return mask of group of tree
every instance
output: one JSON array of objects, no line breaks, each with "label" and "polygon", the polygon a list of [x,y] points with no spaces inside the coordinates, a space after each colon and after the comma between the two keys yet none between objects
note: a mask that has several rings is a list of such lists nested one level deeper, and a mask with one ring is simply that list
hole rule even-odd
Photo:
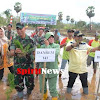
[{"label": "group of tree", "polygon": [[[89,24],[90,28],[90,31],[92,27],[91,18],[92,17],[94,17],[95,13],[94,12],[94,8],[95,10],[94,6],[89,6],[86,10],[86,14],[90,19],[90,26]],[[73,24],[75,22],[75,25],[76,23],[75,21],[74,18],[70,18],[70,16],[68,14],[66,17],[67,25],[69,21]],[[63,14],[64,13],[60,12],[58,14],[58,21],[61,22],[62,22],[63,18]],[[86,23],[83,21],[79,21],[77,24],[79,24],[76,26],[79,26],[79,27],[83,25],[83,27]],[[81,24],[82,25],[80,25],[80,24]]]},{"label": "group of tree", "polygon": [[[90,24],[88,24],[84,21],[80,21],[76,22],[73,17],[72,19],[68,14],[66,17],[67,24],[66,24],[62,22],[63,18],[63,13],[61,12],[58,13],[58,16],[57,25],[48,25],[46,26],[52,28],[65,29],[72,28],[76,28],[80,29],[89,28],[89,26],[95,26],[93,27],[98,26],[95,28],[100,28],[100,24],[99,23],[95,23],[91,24],[91,17],[94,17],[95,14],[94,11],[95,8],[93,6],[89,6],[86,10],[86,14],[90,19]],[[12,14],[11,11],[13,10],[10,9],[8,9],[4,11],[0,16],[0,27],[2,24],[2,26],[6,25],[10,22],[10,18]],[[16,2],[14,6],[14,10],[16,11],[17,15],[17,16],[14,17],[13,15],[13,26],[15,26],[16,22],[18,22],[20,19],[20,17],[18,17],[18,14],[22,9],[22,4],[18,2]],[[34,27],[40,26],[42,25],[31,25],[29,26]],[[2,15],[2,14],[6,16],[4,18]],[[91,30],[91,27],[90,28]]]},{"label": "group of tree", "polygon": [[[63,14],[64,13],[60,12],[58,14],[58,21],[60,21],[60,23],[63,19]],[[71,23],[74,23],[74,19],[72,17],[71,19],[69,15],[67,17],[66,15],[67,24],[70,20]]]},{"label": "group of tree", "polygon": [[[1,24],[0,22],[1,25],[5,25],[9,23],[10,22],[10,18],[12,14],[11,11],[13,10],[10,9],[6,9],[8,10],[5,10],[0,16],[1,21],[0,19]],[[16,17],[13,17],[13,23],[17,23],[15,22],[20,19],[18,19],[18,14],[22,9],[22,4],[18,2],[16,2],[14,6],[14,10],[16,11],[17,15]],[[5,15],[5,17],[1,17],[4,15]]]}]

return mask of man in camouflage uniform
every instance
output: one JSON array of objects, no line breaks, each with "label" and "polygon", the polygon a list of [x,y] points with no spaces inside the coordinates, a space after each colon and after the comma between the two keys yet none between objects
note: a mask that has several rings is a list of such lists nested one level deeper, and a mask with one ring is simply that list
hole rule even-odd
[{"label": "man in camouflage uniform", "polygon": [[44,44],[44,30],[41,28],[40,27],[38,34],[35,35],[34,38],[36,42],[37,48],[38,48],[42,45]]},{"label": "man in camouflage uniform", "polygon": [[12,29],[12,24],[8,24],[7,26],[7,30],[5,32],[5,36],[10,40],[12,40],[14,38],[14,34],[15,35],[13,30]]},{"label": "man in camouflage uniform", "polygon": [[[33,40],[28,36],[25,34],[25,28],[23,24],[19,23],[17,23],[16,26],[17,31],[18,35],[12,42],[10,49],[11,49],[11,55],[14,56],[14,72],[15,70],[14,75],[15,81],[14,79],[15,87],[16,91],[17,89],[18,95],[17,93],[18,98],[22,98],[23,96],[24,83],[23,81],[25,77],[25,84],[27,88],[27,93],[28,97],[30,95],[32,90],[33,90],[34,86],[34,78],[33,74],[26,74],[24,75],[18,74],[18,70],[17,70],[18,68],[25,69],[29,69],[27,68],[33,69],[33,58],[35,57],[33,57],[35,49],[35,44]],[[16,41],[14,40],[19,40],[20,42],[23,46],[24,47],[26,47],[29,43],[30,45],[30,49],[34,48],[33,49],[32,51],[27,53],[26,56],[21,57],[17,56],[21,53],[22,53],[21,49],[16,47],[16,46],[13,41]]]},{"label": "man in camouflage uniform", "polygon": [[[42,44],[43,46],[44,42],[44,30],[41,28],[40,27],[38,34],[35,35],[34,38],[35,39],[37,48],[40,48]],[[36,68],[39,68],[39,63],[36,63]],[[38,77],[38,74],[37,75]]]}]

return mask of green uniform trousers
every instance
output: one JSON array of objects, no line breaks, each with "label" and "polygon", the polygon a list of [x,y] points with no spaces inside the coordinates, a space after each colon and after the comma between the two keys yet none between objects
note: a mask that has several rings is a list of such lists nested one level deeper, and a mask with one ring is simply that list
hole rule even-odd
[{"label": "green uniform trousers", "polygon": [[[49,78],[45,78],[44,91],[44,95],[47,91],[47,81],[48,79],[49,90],[52,97],[57,97],[58,95],[56,87],[57,81],[57,76],[56,76]],[[39,75],[39,80],[40,88],[40,92],[42,92],[42,88],[43,84],[42,86],[43,75]]]}]

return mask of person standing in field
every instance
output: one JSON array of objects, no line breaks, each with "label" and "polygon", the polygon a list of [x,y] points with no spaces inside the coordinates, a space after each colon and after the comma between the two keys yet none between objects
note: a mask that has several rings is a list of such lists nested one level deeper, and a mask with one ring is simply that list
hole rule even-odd
[{"label": "person standing in field", "polygon": [[5,36],[10,40],[12,40],[14,38],[14,34],[15,35],[13,30],[12,29],[12,24],[8,24],[7,26],[7,30],[5,32]]},{"label": "person standing in field", "polygon": [[[35,46],[35,42],[28,36],[27,35],[25,32],[26,28],[25,30],[24,24],[20,23],[17,23],[16,26],[16,28],[18,35],[12,42],[10,48],[11,52],[11,56],[14,56],[14,78],[15,88],[17,92],[16,98],[23,98],[24,96],[23,92],[24,88],[24,78],[25,80],[25,84],[27,88],[27,96],[28,98],[34,88],[34,78],[33,74],[27,74],[23,75],[19,74],[18,69],[18,68],[25,69],[29,69],[27,68],[33,69],[34,65],[33,64],[34,56]],[[22,51],[20,47],[16,47],[18,46],[13,42],[15,41],[17,41],[15,40],[19,41],[20,45],[21,43],[24,49],[27,45],[30,45],[29,49],[33,49],[32,50],[26,53],[26,54],[22,52]]]},{"label": "person standing in field", "polygon": [[[60,51],[60,47],[59,44],[55,44],[54,41],[54,34],[51,32],[47,32],[45,35],[45,42],[44,40],[45,44],[40,46],[42,47],[40,48],[49,48],[47,49],[51,48],[50,49],[52,48],[56,50],[55,53],[55,62],[47,62],[46,64],[46,68],[49,69],[58,69],[58,56]],[[56,86],[57,82],[57,74],[51,73],[53,74],[46,74],[45,77],[44,91],[43,100],[47,100],[48,95],[47,86],[47,80],[49,85],[49,90],[52,97],[52,100],[58,100],[58,95],[56,87],[58,86]],[[39,76],[40,91],[41,92],[42,92],[42,88],[43,84],[42,85],[43,76],[41,73]],[[41,63],[39,64],[39,68],[43,68],[44,66],[43,65],[45,64]]]},{"label": "person standing in field", "polygon": [[[62,40],[60,44],[60,48],[63,48],[63,53],[61,66],[60,70],[62,70],[64,70],[66,66],[66,62],[67,63],[69,59],[69,54],[67,50],[66,52],[66,46],[69,41],[73,41],[73,38],[74,30],[69,29],[67,32],[67,37],[66,37]],[[59,76],[60,78],[62,74],[61,71],[60,71]]]},{"label": "person standing in field", "polygon": [[[97,62],[94,62],[95,52],[90,52],[88,57],[87,60],[87,65],[90,66],[91,64],[91,62],[93,62],[93,66],[94,74],[96,73],[97,66]],[[93,47],[98,47],[100,44],[100,39],[99,41],[100,34],[99,33],[95,33],[95,39],[90,40],[88,44]]]},{"label": "person standing in field", "polygon": [[34,38],[36,42],[36,45],[39,49],[40,46],[44,44],[44,30],[41,28],[40,28],[38,33],[34,36]]},{"label": "person standing in field", "polygon": [[54,42],[58,44],[60,44],[60,39],[57,33],[58,33],[58,32],[57,28],[54,33]]},{"label": "person standing in field", "polygon": [[31,34],[32,39],[36,34],[37,36],[38,30],[38,29],[36,28],[34,33]]},{"label": "person standing in field", "polygon": [[78,31],[77,30],[74,34],[74,41],[72,42],[70,42],[67,44],[66,51],[70,52],[69,53],[69,79],[66,92],[70,94],[72,90],[72,88],[77,77],[79,74],[79,77],[81,81],[83,89],[83,93],[87,95],[88,95],[88,84],[87,77],[88,79],[87,64],[87,52],[95,52],[96,50],[100,50],[100,46],[99,46],[95,48],[94,48],[90,46],[86,43],[82,41],[83,39],[84,34],[83,34]]},{"label": "person standing in field", "polygon": [[3,77],[4,72],[4,68],[7,68],[7,66],[12,74],[14,73],[13,68],[13,60],[12,62],[9,56],[9,50],[8,49],[9,45],[9,41],[7,37],[5,36],[5,32],[3,28],[0,28],[0,81]]}]

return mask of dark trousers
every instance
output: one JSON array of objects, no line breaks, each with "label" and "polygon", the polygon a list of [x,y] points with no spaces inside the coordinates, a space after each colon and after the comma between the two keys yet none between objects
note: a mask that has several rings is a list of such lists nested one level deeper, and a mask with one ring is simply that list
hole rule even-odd
[{"label": "dark trousers", "polygon": [[[3,78],[4,68],[0,70],[0,80]],[[13,66],[9,67],[8,67],[11,73],[13,74],[14,72]]]},{"label": "dark trousers", "polygon": [[69,79],[67,87],[70,88],[72,88],[76,79],[79,74],[82,85],[83,88],[87,88],[88,87],[88,83],[87,79],[88,73],[87,72],[82,74],[72,73],[74,72],[69,72]]}]

